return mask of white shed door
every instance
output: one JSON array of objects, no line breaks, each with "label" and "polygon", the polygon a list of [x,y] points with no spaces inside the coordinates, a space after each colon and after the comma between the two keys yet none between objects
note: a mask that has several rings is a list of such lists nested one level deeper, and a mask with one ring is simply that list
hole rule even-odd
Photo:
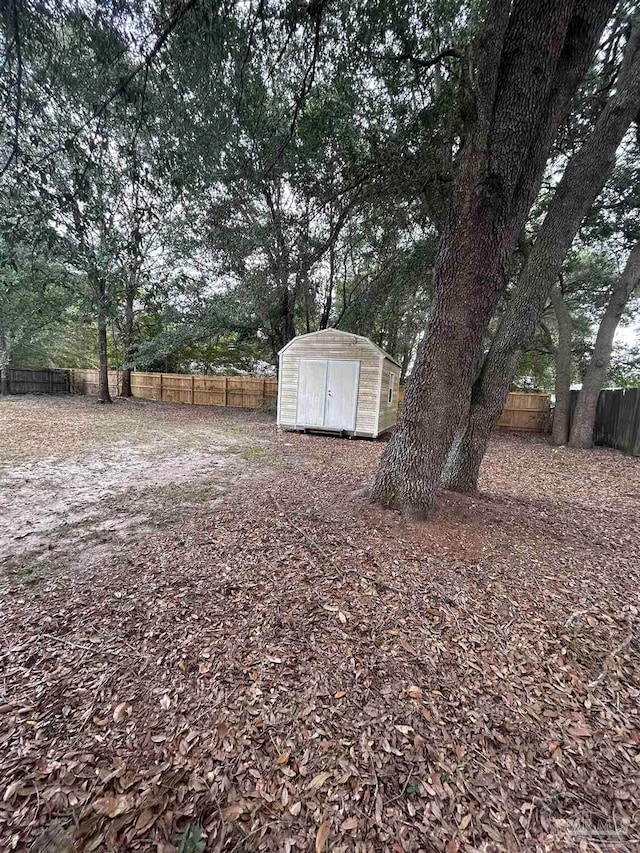
[{"label": "white shed door", "polygon": [[328,362],[326,388],[326,401],[324,425],[327,429],[346,430],[355,430],[358,393],[360,361],[332,360]]},{"label": "white shed door", "polygon": [[302,359],[299,363],[297,407],[296,424],[300,426],[317,427],[322,427],[324,423],[327,376],[327,361],[314,359]]}]

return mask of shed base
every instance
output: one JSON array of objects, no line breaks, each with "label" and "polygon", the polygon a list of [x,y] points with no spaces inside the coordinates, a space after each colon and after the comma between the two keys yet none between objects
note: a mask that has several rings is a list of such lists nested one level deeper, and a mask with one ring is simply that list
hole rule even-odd
[{"label": "shed base", "polygon": [[318,427],[298,427],[278,425],[279,429],[286,432],[295,432],[308,434],[328,435],[339,438],[377,439],[390,431],[394,427],[391,427],[384,431],[379,433],[373,433],[344,430],[334,430]]}]

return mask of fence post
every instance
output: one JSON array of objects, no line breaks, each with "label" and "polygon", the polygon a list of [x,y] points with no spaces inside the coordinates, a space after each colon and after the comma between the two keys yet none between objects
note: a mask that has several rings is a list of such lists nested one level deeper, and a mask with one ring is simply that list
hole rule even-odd
[{"label": "fence post", "polygon": [[262,408],[264,408],[266,404],[266,380],[263,376],[262,383],[262,397],[261,404]]},{"label": "fence post", "polygon": [[160,402],[163,402],[163,375],[161,372],[160,377]]},{"label": "fence post", "polygon": [[224,378],[224,406],[227,407],[228,405],[228,378],[226,375]]},{"label": "fence post", "polygon": [[191,380],[191,404],[193,405],[195,402],[195,377],[196,376],[192,375]]}]

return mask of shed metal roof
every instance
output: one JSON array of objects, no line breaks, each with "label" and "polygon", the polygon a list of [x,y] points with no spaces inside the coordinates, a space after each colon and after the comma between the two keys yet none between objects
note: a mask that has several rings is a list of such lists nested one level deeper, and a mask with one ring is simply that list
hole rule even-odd
[{"label": "shed metal roof", "polygon": [[333,328],[326,329],[297,336],[290,341],[279,351],[278,355],[280,355],[285,351],[293,344],[302,339],[314,336],[319,336],[331,333],[345,336],[349,338],[356,339],[367,344],[376,351],[383,357],[387,359],[400,368],[401,366],[398,361],[367,337]]}]

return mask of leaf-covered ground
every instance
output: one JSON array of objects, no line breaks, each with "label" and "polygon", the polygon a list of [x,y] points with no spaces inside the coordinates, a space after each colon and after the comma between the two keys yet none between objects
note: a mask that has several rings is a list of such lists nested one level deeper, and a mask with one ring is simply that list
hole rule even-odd
[{"label": "leaf-covered ground", "polygon": [[120,451],[146,452],[149,469],[157,463],[160,448],[198,450],[206,467],[226,445],[223,434],[237,439],[229,466],[214,477],[203,468],[172,485],[132,481],[95,500],[79,525],[96,525],[100,515],[137,514],[144,519],[109,541],[99,559],[81,561],[88,540],[51,530],[51,548],[24,552],[18,539],[0,574],[2,617],[0,700],[0,850],[162,850],[198,851],[306,851],[637,850],[640,843],[640,675],[638,638],[640,575],[640,461],[608,450],[554,450],[540,437],[496,435],[483,469],[481,495],[471,498],[442,495],[434,521],[414,525],[353,495],[373,475],[383,444],[276,433],[267,415],[124,403],[105,410],[88,401],[29,400],[0,405],[4,490],[11,500],[16,466],[46,466],[72,458],[74,468],[99,453],[119,464]]}]

